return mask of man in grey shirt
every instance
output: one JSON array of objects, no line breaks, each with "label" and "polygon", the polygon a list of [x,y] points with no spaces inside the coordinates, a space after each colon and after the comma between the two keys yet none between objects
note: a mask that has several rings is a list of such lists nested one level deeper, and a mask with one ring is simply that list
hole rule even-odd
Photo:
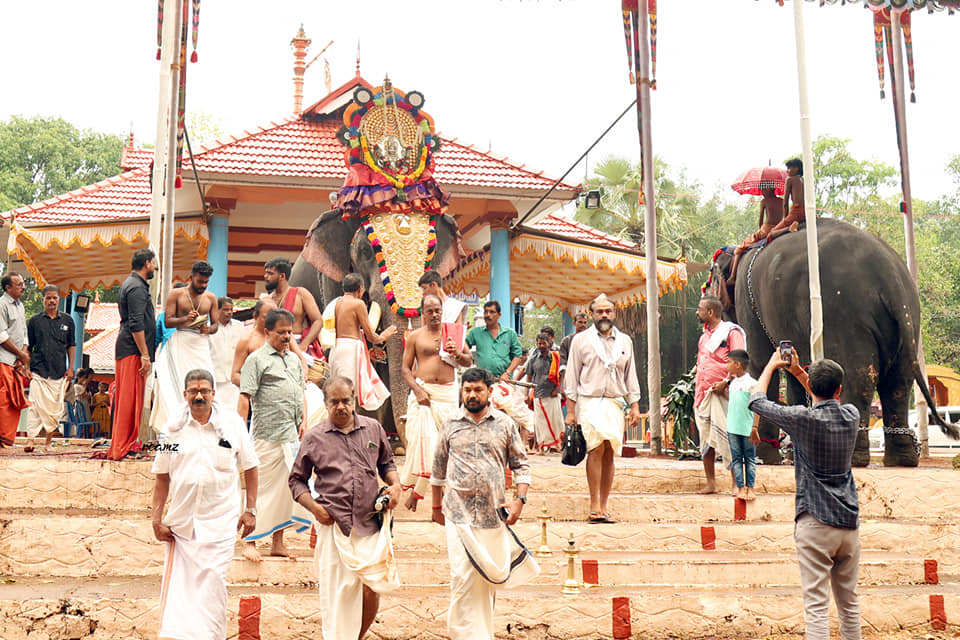
[{"label": "man in grey shirt", "polygon": [[252,404],[251,434],[254,440],[254,448],[259,460],[259,490],[257,504],[257,528],[245,541],[243,556],[254,562],[263,561],[256,547],[256,540],[272,536],[271,556],[293,557],[283,544],[284,529],[296,526],[298,531],[305,531],[311,524],[310,516],[302,507],[296,506],[286,484],[295,457],[299,436],[305,427],[304,380],[300,358],[290,350],[294,317],[289,311],[274,308],[268,312],[265,320],[266,340],[264,345],[248,356],[242,367],[238,411],[245,420],[248,416]]},{"label": "man in grey shirt", "polygon": [[[844,373],[839,364],[827,358],[809,365],[809,374],[801,370],[795,350],[785,358],[776,349],[761,375],[751,397],[749,409],[774,423],[790,435],[794,445],[796,484],[795,540],[801,579],[807,640],[829,640],[829,593],[833,590],[843,640],[860,640],[861,634],[857,588],[860,545],[858,530],[858,494],[850,466],[860,422],[859,410],[852,404],[840,404],[838,400]],[[785,366],[812,397],[812,406],[782,406],[769,400],[765,395],[775,371]]]},{"label": "man in grey shirt", "polygon": [[24,377],[30,377],[29,365],[30,359],[27,344],[27,330],[24,306],[21,299],[25,290],[24,278],[19,274],[11,272],[3,276],[0,282],[4,292],[0,299],[0,358],[0,448],[13,446],[19,424],[22,409],[29,405],[24,392]]}]

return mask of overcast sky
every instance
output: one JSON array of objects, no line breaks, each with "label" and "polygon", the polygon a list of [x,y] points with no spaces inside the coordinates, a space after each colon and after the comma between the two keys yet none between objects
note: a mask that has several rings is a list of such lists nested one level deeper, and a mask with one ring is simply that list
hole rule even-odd
[{"label": "overcast sky", "polygon": [[[187,110],[211,114],[227,133],[238,133],[289,115],[292,110],[292,39],[301,23],[313,41],[310,57],[333,39],[327,52],[334,88],[353,77],[359,41],[362,75],[376,86],[387,73],[400,90],[420,90],[440,131],[559,177],[632,100],[619,3],[613,0],[515,0],[433,1],[203,0],[200,21],[198,63],[189,65]],[[801,151],[792,2],[780,8],[774,0],[660,0],[657,77],[652,118],[654,152],[704,185],[707,193],[727,187],[742,169],[771,161],[776,164]],[[0,39],[0,120],[14,114],[60,116],[81,127],[126,135],[132,127],[138,141],[153,142],[157,110],[156,3],[143,0],[35,0],[3,4],[4,37]],[[887,100],[880,100],[870,11],[859,6],[820,6],[805,2],[812,133],[850,138],[856,156],[898,165],[889,72],[886,79]],[[912,16],[918,102],[907,106],[914,197],[931,200],[954,189],[943,167],[952,154],[960,153],[960,77],[960,17],[921,12]],[[611,154],[639,158],[636,118],[627,116],[588,158],[591,165]],[[305,105],[325,95],[322,59],[307,70]],[[580,182],[586,170],[581,163],[568,180]]]}]

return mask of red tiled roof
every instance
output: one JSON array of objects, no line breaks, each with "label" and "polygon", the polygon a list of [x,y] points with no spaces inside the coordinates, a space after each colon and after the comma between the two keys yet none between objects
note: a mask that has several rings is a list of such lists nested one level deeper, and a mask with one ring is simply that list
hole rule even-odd
[{"label": "red tiled roof", "polygon": [[93,334],[97,333],[111,327],[119,326],[120,322],[119,312],[117,303],[106,303],[100,302],[91,305],[85,319],[84,326],[85,330]]},{"label": "red tiled roof", "polygon": [[[197,170],[213,174],[248,175],[343,180],[347,174],[343,148],[336,139],[336,132],[341,127],[340,108],[332,113],[320,113],[321,107],[333,98],[341,97],[360,84],[370,86],[359,76],[306,111],[302,117],[291,117],[200,148],[194,158]],[[60,196],[0,214],[5,219],[14,213],[23,223],[50,224],[147,217],[150,210],[149,171],[154,152],[127,145],[122,152],[121,164],[126,172]],[[477,148],[457,139],[441,137],[441,148],[436,152],[434,177],[441,185],[454,190],[458,187],[544,191],[553,185],[553,179],[506,158]],[[557,186],[564,191],[575,190],[576,186],[563,183]],[[186,172],[190,167],[190,157],[185,156],[183,166]]]},{"label": "red tiled roof", "polygon": [[115,368],[115,347],[119,332],[119,326],[114,326],[105,330],[83,343],[83,351],[84,355],[89,355],[89,366],[97,372],[113,372]]},{"label": "red tiled roof", "polygon": [[7,219],[14,214],[20,221],[34,224],[55,224],[112,220],[147,217],[150,213],[151,199],[148,169],[142,168],[126,172],[53,198],[2,213],[0,217]]},{"label": "red tiled roof", "polygon": [[577,240],[584,241],[617,249],[639,250],[638,244],[620,237],[605,233],[588,225],[553,214],[548,214],[533,224],[532,228],[546,232],[570,237]]}]

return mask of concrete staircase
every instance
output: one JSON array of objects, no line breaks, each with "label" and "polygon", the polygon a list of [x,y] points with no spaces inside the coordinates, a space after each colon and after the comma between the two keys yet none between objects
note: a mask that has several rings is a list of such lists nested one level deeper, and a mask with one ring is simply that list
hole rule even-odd
[{"label": "concrete staircase", "polygon": [[[610,506],[617,524],[585,524],[587,504],[584,470],[562,467],[556,457],[535,457],[530,503],[515,530],[533,552],[541,545],[538,516],[544,505],[551,518],[546,539],[554,555],[538,559],[543,571],[533,585],[499,592],[496,609],[498,637],[523,639],[666,638],[762,638],[803,632],[802,605],[792,535],[794,478],[792,467],[758,467],[758,501],[740,504],[727,494],[699,496],[703,474],[699,463],[642,458],[619,460]],[[153,479],[147,461],[106,462],[71,456],[0,456],[0,640],[44,638],[50,640],[156,638],[163,548],[153,537],[149,514]],[[904,631],[927,638],[944,625],[952,638],[960,617],[960,473],[949,469],[856,469],[861,505],[861,603],[865,633],[885,638]],[[259,566],[235,558],[228,572],[230,600],[229,637],[287,639],[321,637],[308,535],[288,533],[287,540],[298,560],[268,558]],[[414,514],[398,508],[394,537],[404,588],[383,598],[371,637],[396,640],[444,638],[449,577],[443,528],[429,522],[429,499]],[[566,541],[572,534],[579,552],[574,574],[584,585],[578,596],[564,596],[560,588],[567,575]],[[722,488],[729,491],[729,477],[721,472]]]}]

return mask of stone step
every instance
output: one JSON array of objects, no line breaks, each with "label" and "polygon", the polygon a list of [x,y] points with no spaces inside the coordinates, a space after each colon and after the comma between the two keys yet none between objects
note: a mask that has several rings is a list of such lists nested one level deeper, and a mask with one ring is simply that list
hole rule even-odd
[{"label": "stone step", "polygon": [[[790,524],[746,523],[712,525],[716,550],[703,552],[704,533],[699,526],[664,524],[589,525],[581,523],[564,523],[548,526],[548,545],[554,555],[542,561],[546,574],[558,575],[557,563],[565,562],[566,538],[573,532],[581,559],[593,559],[601,563],[600,583],[609,569],[612,584],[668,583],[687,584],[719,584],[716,577],[700,577],[698,565],[745,564],[748,571],[752,563],[765,562],[770,571],[751,579],[750,584],[784,584],[781,569],[772,568],[775,563],[785,564],[795,582],[792,529]],[[14,576],[128,576],[159,575],[163,560],[163,545],[154,539],[150,522],[144,519],[127,520],[86,517],[0,517],[0,574]],[[876,521],[863,523],[860,534],[865,558],[881,563],[873,583],[912,583],[923,578],[923,560],[937,560],[942,577],[960,573],[952,564],[960,541],[960,525]],[[446,542],[443,529],[433,523],[401,521],[395,523],[395,550],[403,561],[443,562],[442,566],[415,580],[422,585],[446,581]],[[269,557],[263,570],[238,560],[234,576],[240,583],[261,580],[263,584],[296,584],[312,581],[308,534],[291,532],[285,536],[286,544],[304,561],[288,563]],[[540,524],[523,520],[513,529],[532,552],[540,548]],[[259,544],[263,554],[267,552],[267,544]]]},{"label": "stone step", "polygon": [[[0,513],[0,574],[23,575],[94,575],[108,567],[111,573],[122,575],[121,567],[129,565],[131,558],[161,557],[160,543],[155,540],[149,520],[139,515],[129,519],[93,517],[33,516]],[[594,525],[578,522],[548,524],[547,544],[556,554],[561,552],[572,533],[581,552],[683,552],[700,550],[712,531],[717,551],[766,552],[793,549],[793,525],[788,523],[744,522],[707,524],[703,527],[695,524],[632,524]],[[934,524],[917,521],[864,520],[859,528],[864,551],[885,551],[909,553],[921,558],[937,559],[960,549],[960,524]],[[395,545],[398,550],[428,553],[446,553],[444,529],[432,523],[400,520],[395,523]],[[513,527],[521,540],[532,550],[539,549],[541,542],[541,525],[527,517]],[[286,538],[289,547],[307,555],[307,535],[288,531]]]},{"label": "stone step", "polygon": [[[120,461],[92,460],[75,456],[2,456],[0,460],[0,494],[4,495],[4,508],[65,508],[119,510],[143,510],[149,508],[153,482],[149,461]],[[946,502],[951,507],[960,507],[960,492],[956,488],[957,472],[951,469],[928,468],[910,469],[865,468],[854,470],[862,503],[877,502],[876,512],[889,511],[884,517],[904,517],[897,513],[899,506],[936,496],[935,503]],[[690,494],[703,488],[703,472],[700,462],[619,458],[612,492],[619,494]],[[566,467],[547,457],[534,457],[532,497],[587,493],[584,469]],[[757,487],[761,495],[779,494],[792,495],[794,491],[794,471],[791,466],[758,466]],[[730,489],[730,478],[727,472],[718,469],[718,485],[723,492]]]},{"label": "stone step", "polygon": [[[631,624],[627,636],[639,638],[755,638],[803,632],[802,598],[798,588],[717,590],[645,587],[641,589],[600,587],[585,589],[577,596],[563,596],[558,586],[530,586],[498,592],[494,622],[498,634],[505,637],[552,638],[560,640],[613,639],[613,609]],[[19,580],[13,584],[0,584],[0,638],[11,639],[37,637],[114,640],[155,636],[159,618],[159,578],[116,580]],[[931,601],[941,602],[945,620],[960,620],[960,585],[926,585],[860,588],[862,627],[885,638],[884,633],[908,629],[921,634],[931,630]],[[305,640],[320,637],[320,623],[315,592],[309,587],[258,589],[232,587],[228,599],[228,637],[237,637],[240,596],[254,597],[259,607],[259,636],[273,640]],[[405,587],[381,598],[379,613],[368,637],[383,640],[408,640],[412,638],[448,638],[444,622],[449,602],[446,588]],[[618,623],[618,636],[623,637],[625,629]],[[957,629],[954,623],[947,629],[952,635]]]}]

